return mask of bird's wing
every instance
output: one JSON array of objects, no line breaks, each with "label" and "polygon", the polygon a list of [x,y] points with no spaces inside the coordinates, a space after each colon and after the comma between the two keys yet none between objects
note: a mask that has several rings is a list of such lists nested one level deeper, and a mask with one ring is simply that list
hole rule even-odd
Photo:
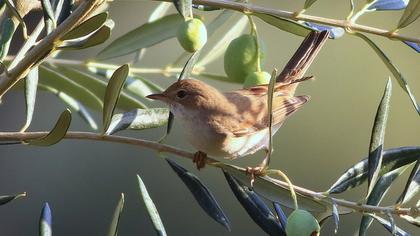
[{"label": "bird's wing", "polygon": [[[232,134],[238,137],[249,135],[268,127],[267,88],[263,93],[265,86],[258,87],[252,94],[252,89],[243,90],[227,93],[225,94],[230,102],[236,105],[238,112],[237,123],[230,127],[226,127]],[[283,123],[286,119],[288,117],[296,111],[309,100],[309,96],[291,96],[287,94],[283,94],[280,90],[274,93],[273,102],[273,126]]]}]

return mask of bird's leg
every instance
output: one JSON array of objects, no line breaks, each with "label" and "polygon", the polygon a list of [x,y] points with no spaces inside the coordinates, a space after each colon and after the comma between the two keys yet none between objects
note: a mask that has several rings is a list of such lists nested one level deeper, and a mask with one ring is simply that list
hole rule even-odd
[{"label": "bird's leg", "polygon": [[255,177],[260,176],[265,174],[263,173],[267,170],[270,158],[269,152],[268,149],[264,149],[266,154],[262,162],[259,166],[255,167],[247,167],[246,170],[246,174],[251,175],[251,186],[252,186],[255,180]]},{"label": "bird's leg", "polygon": [[200,169],[205,167],[206,164],[207,154],[203,152],[199,151],[198,150],[195,154],[194,152],[193,163],[195,163],[198,170],[200,170]]}]

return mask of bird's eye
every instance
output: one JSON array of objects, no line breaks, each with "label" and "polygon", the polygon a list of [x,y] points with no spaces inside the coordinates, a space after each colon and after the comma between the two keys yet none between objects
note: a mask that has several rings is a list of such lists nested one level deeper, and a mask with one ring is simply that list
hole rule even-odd
[{"label": "bird's eye", "polygon": [[178,99],[179,98],[182,99],[183,98],[187,95],[186,92],[187,91],[181,90],[179,91],[178,91],[176,95]]}]

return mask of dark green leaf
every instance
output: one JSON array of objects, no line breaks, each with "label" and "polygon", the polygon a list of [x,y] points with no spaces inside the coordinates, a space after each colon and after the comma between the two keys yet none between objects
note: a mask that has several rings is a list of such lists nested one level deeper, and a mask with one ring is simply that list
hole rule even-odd
[{"label": "dark green leaf", "polygon": [[199,51],[194,52],[187,61],[181,72],[180,77],[179,75],[178,81],[180,80],[187,79],[189,78],[191,73],[192,73],[194,67],[199,57],[201,50],[197,50]]},{"label": "dark green leaf", "polygon": [[279,29],[299,36],[306,37],[312,30],[311,28],[303,24],[287,19],[272,15],[263,13],[251,13],[267,23]]},{"label": "dark green leaf", "polygon": [[[372,191],[367,200],[367,204],[370,205],[374,206],[378,206],[386,194],[394,180],[398,178],[408,167],[408,165],[406,165],[394,170],[387,173],[380,177]],[[365,214],[362,218],[359,230],[359,236],[366,235],[368,229],[373,220],[370,216],[366,215]]]},{"label": "dark green leaf", "polygon": [[137,175],[138,185],[139,183],[139,189],[144,203],[148,212],[149,217],[152,222],[154,226],[155,232],[156,230],[157,235],[162,236],[167,236],[164,226],[157,209],[152,199],[149,194],[145,185],[139,175]]},{"label": "dark green leaf", "polygon": [[20,132],[24,132],[30,125],[32,120],[35,104],[38,84],[39,73],[38,66],[34,66],[29,72],[25,79],[25,94],[26,116],[26,120],[24,126],[21,128]]},{"label": "dark green leaf", "polygon": [[173,0],[173,2],[176,8],[181,15],[182,17],[183,15],[184,19],[192,18],[192,0]]},{"label": "dark green leaf", "polygon": [[361,38],[371,46],[371,47],[381,59],[396,79],[400,86],[408,95],[413,105],[418,113],[419,115],[420,113],[420,107],[417,103],[415,98],[411,91],[411,90],[407,82],[399,70],[393,63],[385,53],[371,40],[366,36],[362,34],[358,33],[353,34]]},{"label": "dark green leaf", "polygon": [[107,40],[110,37],[111,33],[111,29],[109,26],[105,25],[90,35],[82,38],[74,39],[70,40],[66,40],[57,48],[60,50],[78,50],[87,48],[95,46],[101,44]]},{"label": "dark green leaf", "polygon": [[66,40],[80,38],[88,35],[99,29],[104,24],[108,17],[108,12],[103,12],[101,13],[91,17],[80,24],[65,35],[62,38],[62,40]]},{"label": "dark green leaf", "polygon": [[412,170],[405,187],[403,192],[399,198],[397,202],[397,204],[403,204],[409,201],[419,192],[420,188],[420,159],[419,159]]},{"label": "dark green leaf", "polygon": [[0,196],[0,205],[4,205],[12,201],[21,197],[26,197],[26,193],[20,193],[22,194],[10,195]]},{"label": "dark green leaf", "polygon": [[51,236],[52,234],[52,217],[51,210],[48,203],[45,203],[43,209],[42,209],[39,221],[39,236]]},{"label": "dark green leaf", "polygon": [[312,4],[316,2],[318,0],[306,0],[304,4],[304,9],[307,9],[312,6]]},{"label": "dark green leaf", "polygon": [[28,38],[27,31],[26,23],[25,22],[23,18],[19,13],[17,9],[14,4],[14,1],[10,0],[5,0],[5,2],[13,17],[14,17],[18,20],[22,27],[23,38],[26,39]]},{"label": "dark green leaf", "polygon": [[111,223],[109,227],[108,234],[106,235],[111,236],[117,236],[118,234],[118,227],[122,211],[123,211],[124,203],[124,195],[125,194],[121,193],[121,197],[114,211],[113,217]]},{"label": "dark green leaf", "polygon": [[398,29],[404,28],[414,22],[420,15],[420,0],[410,0],[402,16],[399,21],[398,25]]},{"label": "dark green leaf", "polygon": [[[420,147],[400,147],[398,148],[391,149],[383,151],[383,158],[381,170],[379,175],[383,175],[383,174],[414,162],[420,158]],[[347,170],[330,188],[327,192],[331,193],[340,193],[360,185],[367,180],[368,164],[368,159],[366,158],[357,163]]]},{"label": "dark green leaf", "polygon": [[106,89],[104,98],[103,119],[103,133],[105,133],[109,126],[111,122],[112,117],[120,95],[121,90],[127,77],[129,73],[129,68],[128,64],[125,64],[120,67],[116,69],[109,81]]},{"label": "dark green leaf", "polygon": [[27,143],[31,145],[42,146],[49,146],[57,143],[62,139],[63,139],[66,134],[71,122],[71,113],[68,109],[61,113],[61,114],[53,129],[45,136],[37,139],[26,140]]},{"label": "dark green leaf", "polygon": [[101,51],[96,57],[101,60],[125,55],[136,51],[142,48],[146,48],[154,45],[168,39],[175,37],[179,25],[183,22],[183,18],[177,14],[173,14],[161,18],[153,22],[147,23],[127,33],[120,37],[115,40]]},{"label": "dark green leaf", "polygon": [[273,202],[273,204],[275,211],[277,215],[277,218],[283,229],[284,230],[286,229],[287,223],[287,217],[283,210],[281,204],[277,202]]},{"label": "dark green leaf", "polygon": [[133,110],[129,112],[117,114],[113,116],[110,124],[106,134],[110,135],[121,130],[128,129],[139,130],[159,127],[164,125],[167,123],[169,112],[167,108],[151,108],[149,109],[139,109]]},{"label": "dark green leaf", "polygon": [[259,227],[265,232],[269,235],[285,235],[285,229],[278,223],[276,218],[269,208],[259,196],[255,192],[251,190],[246,186],[242,184],[229,174],[224,171],[225,177],[232,191],[236,197],[248,214]]},{"label": "dark green leaf", "polygon": [[48,35],[56,26],[56,22],[50,0],[41,0],[41,3],[43,11],[43,16],[47,33]]},{"label": "dark green leaf", "polygon": [[379,175],[381,168],[383,156],[383,149],[385,133],[386,126],[389,112],[389,108],[390,100],[392,92],[392,84],[389,78],[383,96],[379,105],[377,111],[371,135],[370,145],[369,149],[368,166],[368,197],[371,192],[380,176]]},{"label": "dark green leaf", "polygon": [[77,79],[72,77],[71,79],[65,75],[61,73],[61,69],[47,67],[45,66],[40,66],[39,71],[39,83],[53,88],[59,91],[61,91],[78,100],[83,102],[83,104],[96,110],[102,110],[103,105],[102,100],[91,91],[95,91],[94,88],[87,87],[82,84],[77,83],[71,80],[73,79]]},{"label": "dark green leaf", "polygon": [[403,9],[407,6],[408,0],[375,0],[369,4],[368,10],[380,11],[399,10]]},{"label": "dark green leaf", "polygon": [[202,5],[192,4],[192,8],[199,10],[206,11],[212,11],[219,10],[222,9],[218,7],[208,6]]},{"label": "dark green leaf", "polygon": [[11,40],[15,31],[17,27],[17,26],[11,18],[5,18],[2,23],[2,25],[1,29],[2,29],[0,41],[0,61],[4,61],[2,60],[7,56],[9,49]]},{"label": "dark green leaf", "polygon": [[[80,70],[73,69],[68,67],[58,67],[57,70],[58,71],[76,83],[84,87],[89,89],[97,97],[103,98],[105,94],[107,83],[91,73]],[[127,93],[127,91],[122,91],[120,95],[120,99],[118,101],[118,107],[124,110],[131,110],[135,108],[147,108],[144,104]],[[71,96],[84,103],[86,103],[85,99],[75,96]],[[96,110],[102,110],[102,105],[100,108],[96,109],[96,107],[91,107]],[[109,78],[108,76],[105,77]]]},{"label": "dark green leaf", "polygon": [[206,186],[202,183],[198,177],[184,169],[184,168],[180,166],[173,161],[166,159],[169,164],[191,192],[196,200],[204,211],[212,218],[216,221],[222,225],[230,232],[230,227],[228,218],[226,216],[213,195]]},{"label": "dark green leaf", "polygon": [[[380,217],[373,214],[370,214],[371,218],[372,217],[384,226],[386,230],[387,230],[391,233],[394,233],[393,231],[394,227],[393,226],[390,222]],[[398,236],[409,236],[411,235],[400,228],[396,226],[395,225],[395,235]]]}]

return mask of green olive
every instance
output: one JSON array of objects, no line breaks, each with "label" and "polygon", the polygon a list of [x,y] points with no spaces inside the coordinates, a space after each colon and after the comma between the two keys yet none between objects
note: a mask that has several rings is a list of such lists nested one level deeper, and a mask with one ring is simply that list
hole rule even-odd
[{"label": "green olive", "polygon": [[[246,77],[253,72],[258,71],[258,58],[256,54],[257,49],[256,44],[256,36],[246,34],[239,37],[231,41],[225,53],[224,58],[224,68],[227,75],[232,81],[243,83]],[[260,50],[260,61],[262,58],[262,50]]]},{"label": "green olive", "polygon": [[204,46],[207,41],[207,32],[206,28],[204,24],[201,20],[197,19],[191,19],[184,22],[184,23],[179,26],[177,33],[177,38],[182,47],[187,51],[192,53],[200,49]]},{"label": "green olive", "polygon": [[310,236],[319,235],[320,229],[320,227],[316,219],[307,211],[299,209],[297,209],[290,214],[287,220],[286,231],[286,235],[289,236]]},{"label": "green olive", "polygon": [[246,77],[243,87],[245,88],[265,84],[269,84],[271,77],[271,76],[269,73],[265,72],[254,72],[250,74]]}]

